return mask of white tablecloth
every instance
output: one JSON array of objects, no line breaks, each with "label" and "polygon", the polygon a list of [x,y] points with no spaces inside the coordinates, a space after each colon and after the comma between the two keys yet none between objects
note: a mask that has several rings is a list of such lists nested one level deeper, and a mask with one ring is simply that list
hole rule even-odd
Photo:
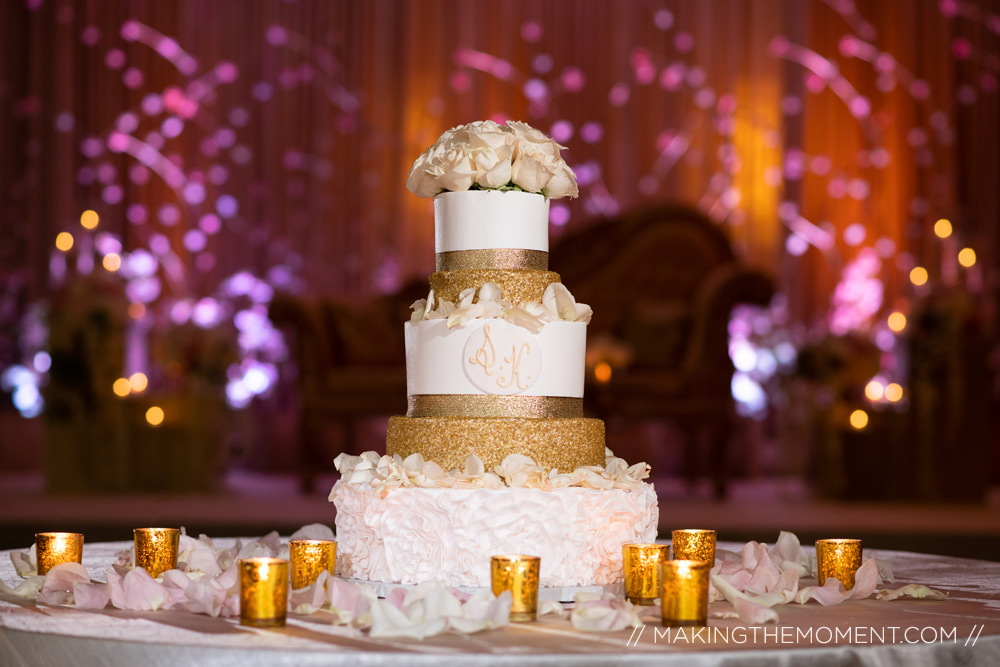
[{"label": "white tablecloth", "polygon": [[[657,608],[644,608],[644,628],[607,634],[576,632],[569,620],[546,616],[534,623],[515,624],[501,630],[470,635],[446,634],[420,641],[372,639],[360,631],[332,625],[326,612],[305,616],[290,615],[286,628],[261,630],[239,626],[238,621],[179,612],[133,612],[110,609],[98,611],[42,605],[0,595],[0,665],[14,667],[30,665],[230,666],[285,665],[440,665],[444,660],[467,664],[516,664],[605,665],[610,662],[640,665],[878,665],[1000,665],[1000,563],[896,552],[865,552],[892,562],[898,581],[889,588],[918,582],[949,593],[949,600],[854,601],[833,607],[791,604],[776,607],[781,624],[747,628],[735,619],[712,619],[702,635],[664,635]],[[129,542],[85,544],[83,563],[93,577],[101,581],[116,552],[129,547]],[[0,577],[11,586],[19,581],[7,552],[0,552]],[[710,613],[731,608],[727,602],[712,603]],[[739,545],[720,544],[721,548],[739,549]],[[223,548],[230,542],[215,540]]]}]

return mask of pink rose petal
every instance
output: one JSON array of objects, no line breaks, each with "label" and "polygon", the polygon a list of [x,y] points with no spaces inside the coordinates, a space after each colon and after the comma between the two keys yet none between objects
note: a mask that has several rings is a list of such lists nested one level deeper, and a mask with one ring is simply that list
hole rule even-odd
[{"label": "pink rose petal", "polygon": [[110,600],[110,590],[108,584],[104,583],[74,583],[73,588],[74,602],[77,607],[83,609],[104,609],[108,604]]}]

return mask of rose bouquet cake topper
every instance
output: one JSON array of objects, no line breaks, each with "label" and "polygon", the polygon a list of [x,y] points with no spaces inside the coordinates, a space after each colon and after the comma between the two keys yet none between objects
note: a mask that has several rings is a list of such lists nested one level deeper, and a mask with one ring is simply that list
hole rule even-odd
[{"label": "rose bouquet cake topper", "polygon": [[406,187],[419,197],[430,198],[442,193],[475,190],[519,191],[541,194],[548,198],[577,197],[578,191],[575,175],[560,155],[560,150],[565,148],[538,130],[523,122],[509,121],[502,125],[489,120],[475,122],[449,129],[413,163],[407,179]]}]

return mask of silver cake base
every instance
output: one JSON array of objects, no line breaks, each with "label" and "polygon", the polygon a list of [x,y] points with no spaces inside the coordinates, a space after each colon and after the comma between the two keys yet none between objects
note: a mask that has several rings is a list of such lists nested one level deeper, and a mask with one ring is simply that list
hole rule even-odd
[{"label": "silver cake base", "polygon": [[[573,602],[577,593],[588,593],[600,595],[608,594],[619,597],[624,595],[624,584],[618,584],[569,587],[540,587],[538,597],[539,601]],[[346,579],[349,583],[368,585],[379,598],[386,598],[394,589],[401,589],[408,590],[416,587],[416,585],[354,579]],[[471,595],[481,591],[490,589],[475,587],[452,587],[452,589]]]}]

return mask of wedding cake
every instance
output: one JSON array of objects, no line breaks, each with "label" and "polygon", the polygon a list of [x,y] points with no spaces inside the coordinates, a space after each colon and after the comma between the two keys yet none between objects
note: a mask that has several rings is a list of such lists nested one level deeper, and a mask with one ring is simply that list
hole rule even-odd
[{"label": "wedding cake", "polygon": [[414,302],[411,320],[405,324],[408,412],[389,421],[385,457],[370,452],[358,457],[340,455],[336,462],[341,475],[330,496],[337,509],[338,573],[349,578],[403,584],[440,579],[453,586],[489,587],[489,556],[505,553],[540,555],[542,587],[609,585],[622,581],[622,543],[654,541],[659,513],[645,463],[629,466],[606,450],[603,421],[583,417],[586,330],[591,314],[548,269],[548,200],[577,194],[576,178],[558,153],[562,147],[525,123],[484,121],[450,129],[413,164],[406,186],[417,195],[434,198],[436,265],[427,299]]}]

